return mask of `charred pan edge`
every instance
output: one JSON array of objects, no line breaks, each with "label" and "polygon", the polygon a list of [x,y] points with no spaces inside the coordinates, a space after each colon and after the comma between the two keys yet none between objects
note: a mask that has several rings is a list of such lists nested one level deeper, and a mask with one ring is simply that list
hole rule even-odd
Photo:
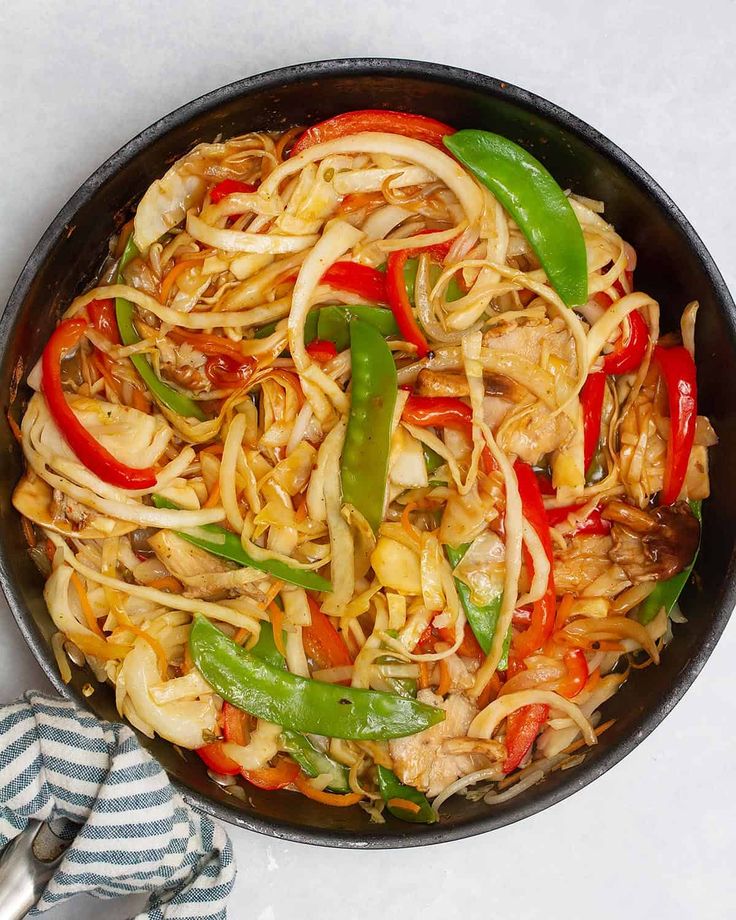
[{"label": "charred pan edge", "polygon": [[[706,247],[674,202],[638,164],[601,133],[566,111],[543,98],[511,84],[467,70],[417,61],[375,58],[355,58],[300,64],[249,77],[208,93],[161,118],[117,151],[79,187],[49,226],[26,263],[13,290],[0,323],[0,350],[4,353],[37,271],[72,222],[79,208],[91,200],[110,178],[138,157],[151,143],[210,109],[254,92],[336,77],[406,77],[482,93],[538,114],[575,136],[611,162],[639,187],[684,235],[715,292],[736,350],[736,308],[726,285]],[[174,780],[179,791],[192,806],[225,821],[276,838],[316,845],[374,849],[431,845],[469,837],[519,821],[572,795],[615,765],[653,731],[678,702],[700,672],[716,644],[736,603],[736,552],[731,557],[709,628],[704,633],[701,645],[685,670],[680,672],[654,706],[642,717],[638,730],[625,736],[592,762],[585,762],[570,773],[568,783],[552,789],[539,786],[532,797],[523,796],[498,811],[480,808],[475,818],[458,825],[421,827],[361,834],[341,829],[305,828],[285,821],[248,814],[236,808],[228,808]],[[47,676],[61,695],[86,707],[86,699],[60,681],[51,651],[26,608],[13,569],[12,551],[5,532],[0,532],[0,582],[20,631]]]}]

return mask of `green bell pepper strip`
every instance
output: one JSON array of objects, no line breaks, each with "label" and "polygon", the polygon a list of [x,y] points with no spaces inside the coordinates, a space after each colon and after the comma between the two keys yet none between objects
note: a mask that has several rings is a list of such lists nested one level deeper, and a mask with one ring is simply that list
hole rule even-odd
[{"label": "green bell pepper strip", "polygon": [[397,393],[397,373],[391,350],[378,330],[361,319],[353,318],[350,323],[352,375],[351,402],[350,411],[341,460],[342,502],[352,504],[365,518],[375,533],[383,517],[393,416]]},{"label": "green bell pepper strip", "polygon": [[[395,774],[387,768],[379,765],[377,769],[379,790],[387,806],[388,811],[395,817],[408,822],[430,824],[437,822],[437,815],[424,794],[415,788],[401,783]],[[416,812],[389,803],[397,798],[414,803],[420,810]]]},{"label": "green bell pepper strip", "polygon": [[588,298],[588,282],[586,250],[581,226],[565,194],[547,169],[526,150],[508,139],[496,134],[480,130],[466,129],[444,138],[444,144],[451,153],[491,190],[515,221],[528,240],[546,273],[550,282],[567,306],[578,306],[586,303]]},{"label": "green bell pepper strip", "polygon": [[[283,748],[309,777],[315,777],[319,775],[329,775],[331,779],[327,786],[331,791],[346,793],[351,791],[348,778],[349,774],[348,768],[334,760],[314,746],[310,740],[300,733],[283,729],[281,737]],[[259,638],[255,646],[249,652],[282,671],[286,669],[286,664],[275,643],[271,623],[262,622]]]},{"label": "green bell pepper strip", "polygon": [[[147,357],[142,354],[132,354],[130,359],[142,379],[156,399],[176,414],[185,418],[193,417],[203,422],[207,417],[197,403],[162,381],[156,374]],[[127,346],[141,342],[133,321],[134,305],[126,299],[119,297],[115,299],[116,318],[122,344]],[[123,270],[130,261],[139,254],[131,233],[120,260],[117,275],[117,283],[123,283]]]},{"label": "green bell pepper strip", "polygon": [[[669,579],[658,583],[652,592],[640,605],[637,612],[637,619],[644,625],[651,623],[663,606],[669,615],[691,575],[700,549],[700,539],[698,546],[691,562],[685,569]],[[692,512],[702,526],[701,500],[691,500],[689,504]]]},{"label": "green bell pepper strip", "polygon": [[[225,528],[215,524],[208,524],[189,530],[174,531],[177,535],[188,542],[217,556],[271,575],[283,581],[312,591],[327,592],[332,591],[332,585],[328,580],[312,571],[295,568],[279,560],[256,560],[244,550],[238,536]],[[178,509],[179,506],[160,495],[154,494],[151,499],[157,508]]]},{"label": "green bell pepper strip", "polygon": [[444,710],[388,693],[319,682],[283,671],[240,647],[201,615],[196,614],[190,634],[189,645],[193,661],[205,679],[217,693],[237,708],[278,725],[287,730],[353,740],[383,740],[415,734],[444,720]]},{"label": "green bell pepper strip", "polygon": [[[471,589],[462,581],[456,577],[455,584],[468,622],[484,654],[488,654],[491,647],[501,608],[503,592],[499,589],[497,593],[487,604],[478,605],[473,601]],[[458,565],[471,545],[463,544],[457,547],[445,546],[446,555],[453,569]],[[505,670],[508,666],[508,653],[511,637],[509,632],[504,643],[502,655],[498,665],[498,670]]]}]

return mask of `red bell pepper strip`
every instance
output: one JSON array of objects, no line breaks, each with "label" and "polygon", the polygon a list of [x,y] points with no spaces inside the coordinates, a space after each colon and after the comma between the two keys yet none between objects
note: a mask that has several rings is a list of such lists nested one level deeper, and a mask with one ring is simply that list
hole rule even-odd
[{"label": "red bell pepper strip", "polygon": [[77,345],[88,326],[88,321],[81,316],[63,321],[56,329],[47,343],[42,356],[42,390],[51,414],[59,430],[78,459],[89,469],[102,480],[117,487],[127,489],[149,489],[156,485],[156,476],[153,468],[132,468],[120,462],[110,453],[85,429],[67,402],[61,379],[61,362],[67,352]]},{"label": "red bell pepper strip", "polygon": [[[270,790],[281,789],[293,782],[299,771],[299,767],[292,761],[281,758],[274,766],[267,766],[254,770],[246,770],[239,767],[237,771],[249,782],[259,788]],[[245,713],[225,701],[223,705],[223,734],[226,741],[242,746],[247,745],[248,735],[245,725]]]},{"label": "red bell pepper strip", "polygon": [[[603,291],[599,291],[592,296],[592,299],[602,306],[607,308],[613,303],[613,299],[609,295]],[[625,296],[627,292],[620,280],[617,279],[612,286],[618,292],[621,297]],[[633,289],[633,270],[626,269],[624,273],[627,283],[629,289]]]},{"label": "red bell pepper strip", "polygon": [[360,263],[348,261],[338,261],[329,267],[322,277],[321,281],[328,286],[355,294],[363,298],[369,303],[387,303],[386,284],[386,278],[384,274],[376,269]]},{"label": "red bell pepper strip", "polygon": [[409,250],[403,250],[389,253],[387,261],[386,284],[386,291],[389,305],[393,313],[400,332],[403,339],[416,347],[418,357],[423,358],[429,353],[429,346],[427,340],[416,321],[406,287],[404,272],[404,267],[409,257]]},{"label": "red bell pepper strip", "polygon": [[439,397],[410,395],[405,404],[402,414],[402,420],[418,427],[446,427],[467,432],[472,432],[472,408],[457,397]]},{"label": "red bell pepper strip", "polygon": [[233,179],[225,179],[220,182],[210,190],[210,201],[215,204],[219,203],[224,198],[235,193],[251,193],[256,191],[256,186],[252,184]]},{"label": "red bell pepper strip", "polygon": [[556,491],[552,483],[552,479],[547,473],[541,472],[537,472],[536,475],[541,494],[544,496],[551,496],[556,494]]},{"label": "red bell pepper strip", "polygon": [[419,115],[388,110],[367,109],[342,113],[308,128],[297,140],[291,149],[290,156],[295,156],[312,146],[358,133],[369,132],[393,133],[413,138],[443,149],[442,138],[447,135],[455,133],[455,129],[437,120]]},{"label": "red bell pepper strip", "polygon": [[657,346],[654,350],[653,356],[661,371],[667,390],[670,420],[670,431],[667,444],[667,454],[663,489],[660,495],[660,504],[667,505],[677,500],[685,481],[690,455],[694,441],[697,418],[697,388],[695,363],[689,351],[683,346],[668,348]]},{"label": "red bell pepper strip", "polygon": [[[612,522],[602,519],[600,509],[595,507],[584,520],[580,520],[568,531],[573,534],[581,534],[604,535],[610,532]],[[556,526],[566,520],[568,516],[580,510],[585,505],[584,503],[558,508],[551,508],[546,510],[546,515],[549,526]]]},{"label": "red bell pepper strip", "polygon": [[257,787],[266,790],[273,790],[282,789],[295,782],[300,770],[296,763],[286,758],[278,758],[274,766],[267,766],[254,770],[242,770],[242,775],[248,782]]},{"label": "red bell pepper strip", "polygon": [[568,674],[558,683],[557,692],[569,699],[575,697],[584,687],[588,679],[589,671],[586,657],[582,649],[574,648],[565,654],[564,663]]},{"label": "red bell pepper strip", "polygon": [[638,369],[642,362],[646,351],[649,338],[649,328],[638,310],[629,314],[629,334],[626,341],[620,336],[613,351],[603,357],[603,374],[617,375],[629,373]]},{"label": "red bell pepper strip", "polygon": [[238,775],[241,771],[240,766],[225,754],[223,748],[224,741],[216,741],[196,749],[196,752],[204,762],[207,767],[214,772],[223,775]]},{"label": "red bell pepper strip", "polygon": [[[447,626],[443,627],[434,627],[431,622],[424,630],[412,651],[423,654],[434,653],[437,640],[453,645],[455,641],[455,632],[454,627]],[[485,659],[485,655],[468,623],[465,623],[463,639],[457,651],[460,656],[474,659],[480,662]]]},{"label": "red bell pepper strip", "polygon": [[320,363],[326,363],[336,357],[337,353],[337,349],[334,343],[329,340],[324,340],[316,339],[306,345],[306,350],[312,359]]},{"label": "red bell pepper strip", "polygon": [[120,344],[120,340],[119,331],[115,314],[115,305],[112,299],[92,300],[87,306],[87,310],[93,325],[101,334],[111,342],[115,344]]},{"label": "red bell pepper strip", "polygon": [[602,412],[605,389],[606,375],[605,371],[598,371],[589,374],[580,392],[580,400],[583,416],[584,454],[584,470],[588,470],[596,451],[600,437]]},{"label": "red bell pepper strip", "polygon": [[[517,460],[514,465],[524,517],[533,528],[541,543],[550,565],[548,581],[544,596],[533,604],[530,628],[514,637],[514,652],[516,657],[522,660],[542,646],[553,630],[555,619],[555,594],[553,570],[554,560],[550,533],[541,493],[536,475],[530,466]],[[530,555],[524,546],[525,560],[528,566],[533,568]]]},{"label": "red bell pepper strip", "polygon": [[312,597],[307,594],[311,616],[311,625],[302,628],[302,638],[307,656],[322,668],[349,666],[353,663],[350,653],[343,639]]},{"label": "red bell pepper strip", "polygon": [[[402,420],[417,427],[430,427],[449,428],[462,431],[472,440],[472,408],[457,397],[428,397],[412,395],[406,401],[402,414]],[[482,466],[486,473],[491,472],[496,464],[486,444],[481,455]]]},{"label": "red bell pepper strip", "polygon": [[[484,661],[486,656],[479,644],[469,624],[466,622],[464,629],[463,639],[457,651],[460,656],[473,659],[479,662]],[[438,632],[442,640],[453,646],[455,639],[455,632],[453,628],[449,627],[440,627]]]},{"label": "red bell pepper strip", "polygon": [[506,728],[505,743],[507,755],[502,767],[503,773],[509,773],[516,769],[527,754],[535,740],[541,727],[547,720],[549,713],[549,706],[545,704],[530,704],[510,713],[506,721]]}]

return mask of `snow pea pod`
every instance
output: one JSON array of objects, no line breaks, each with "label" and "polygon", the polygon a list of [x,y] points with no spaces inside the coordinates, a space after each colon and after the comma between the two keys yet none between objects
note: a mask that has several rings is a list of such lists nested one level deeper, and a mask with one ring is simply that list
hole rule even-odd
[{"label": "snow pea pod", "polygon": [[[281,739],[283,748],[300,767],[306,775],[313,778],[319,775],[330,775],[330,780],[326,787],[335,792],[349,793],[351,789],[349,783],[347,767],[339,763],[320,750],[305,736],[297,732],[283,729]],[[257,644],[250,650],[251,654],[282,670],[286,670],[286,663],[275,643],[271,624],[263,622]]]},{"label": "snow pea pod", "polygon": [[[187,530],[176,531],[177,535],[188,542],[215,555],[232,561],[242,566],[247,566],[272,575],[281,580],[314,591],[332,591],[332,585],[328,580],[312,571],[296,568],[276,559],[257,560],[250,556],[243,548],[239,537],[234,533],[216,524],[210,524]],[[160,495],[153,494],[151,499],[157,508],[178,509],[179,506]]]},{"label": "snow pea pod", "polygon": [[192,659],[207,682],[225,699],[238,708],[295,732],[320,734],[330,737],[359,740],[384,740],[412,735],[440,722],[446,717],[443,710],[388,693],[324,683],[292,674],[263,660],[240,647],[201,615],[196,615],[191,629],[189,643]]},{"label": "snow pea pod", "polygon": [[[458,578],[454,578],[455,584],[469,624],[483,652],[487,655],[491,647],[500,612],[503,594],[502,589],[498,591],[487,604],[479,605],[472,600],[471,588]],[[446,554],[450,563],[454,569],[460,562],[469,548],[470,544],[463,544],[457,547],[445,546]],[[508,653],[511,637],[509,632],[504,643],[502,656],[498,666],[498,670],[505,670],[508,666]]]},{"label": "snow pea pod", "polygon": [[384,338],[391,336],[397,336],[399,332],[393,313],[387,309],[379,307],[364,305],[330,305],[320,308],[317,312],[317,338],[321,340],[327,340],[334,343],[338,351],[346,349],[350,343],[350,323],[353,319],[358,318],[376,328]]},{"label": "snow pea pod", "polygon": [[[185,418],[193,417],[201,421],[206,420],[206,416],[198,404],[161,380],[155,372],[148,358],[142,354],[132,354],[130,359],[142,379],[157,400],[176,414]],[[133,304],[125,298],[117,297],[115,301],[116,316],[121,342],[126,346],[135,344],[141,341],[133,322],[134,308]],[[123,271],[127,264],[139,254],[131,233],[120,260],[116,281],[123,284]]]},{"label": "snow pea pod", "polygon": [[425,823],[430,824],[437,821],[437,815],[424,794],[415,788],[402,783],[392,771],[380,765],[377,768],[379,790],[387,806],[388,811],[397,818],[412,823]]},{"label": "snow pea pod", "polygon": [[342,499],[359,510],[375,532],[382,521],[386,486],[393,416],[397,393],[397,374],[391,350],[379,331],[364,320],[353,318],[350,323],[350,334],[352,373],[351,405],[341,462]]},{"label": "snow pea pod", "polygon": [[[390,310],[375,306],[357,304],[353,305],[329,305],[310,311],[305,324],[304,340],[307,345],[316,339],[323,341],[331,341],[339,351],[345,350],[350,344],[350,321],[356,317],[367,322],[379,330],[384,337],[397,336],[399,332],[394,316]],[[260,327],[255,334],[255,338],[264,338],[276,331],[276,322]]]},{"label": "snow pea pod", "polygon": [[507,138],[483,130],[466,129],[444,138],[444,144],[453,155],[487,186],[513,218],[528,240],[546,273],[550,282],[567,306],[578,306],[586,303],[588,298],[587,258],[583,234],[578,220],[565,194],[547,169],[527,151]]},{"label": "snow pea pod", "polygon": [[[700,547],[700,543],[690,564],[680,572],[667,580],[658,583],[652,592],[640,605],[637,612],[637,618],[639,622],[645,625],[652,621],[663,606],[669,615],[691,575]],[[701,501],[691,500],[689,504],[692,512],[702,526]]]}]

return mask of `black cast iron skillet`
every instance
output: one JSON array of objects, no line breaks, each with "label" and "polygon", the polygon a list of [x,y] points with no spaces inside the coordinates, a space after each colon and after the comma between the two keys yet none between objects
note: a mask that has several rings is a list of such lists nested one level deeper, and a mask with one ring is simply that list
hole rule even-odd
[{"label": "black cast iron skillet", "polygon": [[[665,717],[699,673],[723,630],[736,599],[734,545],[736,538],[736,497],[728,462],[736,453],[736,310],[723,280],[704,245],[676,206],[641,168],[605,137],[560,108],[519,88],[479,74],[433,64],[383,59],[356,59],[299,65],[248,78],[210,93],[158,121],[115,154],[86,181],[59,213],[34,250],[14,289],[0,325],[0,386],[10,413],[18,420],[27,394],[22,384],[16,395],[14,382],[35,362],[61,311],[91,283],[107,250],[107,238],[121,227],[149,183],[195,143],[259,129],[284,129],[353,109],[383,107],[425,114],[457,126],[485,128],[513,138],[540,158],[563,186],[606,202],[606,216],[638,251],[637,284],[661,302],[663,329],[674,328],[686,302],[700,300],[697,348],[701,411],[711,417],[721,441],[712,453],[712,498],[704,507],[703,542],[694,580],[681,600],[689,622],[675,627],[675,640],[664,653],[661,665],[636,672],[605,708],[605,717],[618,720],[577,768],[555,773],[508,804],[493,809],[458,797],[445,805],[442,823],[429,827],[390,820],[384,825],[371,824],[360,808],[328,809],[290,792],[264,792],[249,786],[250,803],[242,805],[210,782],[196,755],[183,756],[165,741],[141,739],[193,805],[225,820],[262,833],[313,844],[364,847],[416,846],[466,837],[506,825],[546,808],[586,785],[618,762]],[[53,628],[42,597],[43,580],[28,557],[18,515],[11,509],[11,490],[21,474],[23,458],[6,424],[0,428],[0,580],[19,628],[50,680],[64,696],[77,700],[104,719],[117,719],[111,688],[100,686],[89,700],[80,690],[91,676],[77,670],[69,687],[60,682],[49,644]]]}]

